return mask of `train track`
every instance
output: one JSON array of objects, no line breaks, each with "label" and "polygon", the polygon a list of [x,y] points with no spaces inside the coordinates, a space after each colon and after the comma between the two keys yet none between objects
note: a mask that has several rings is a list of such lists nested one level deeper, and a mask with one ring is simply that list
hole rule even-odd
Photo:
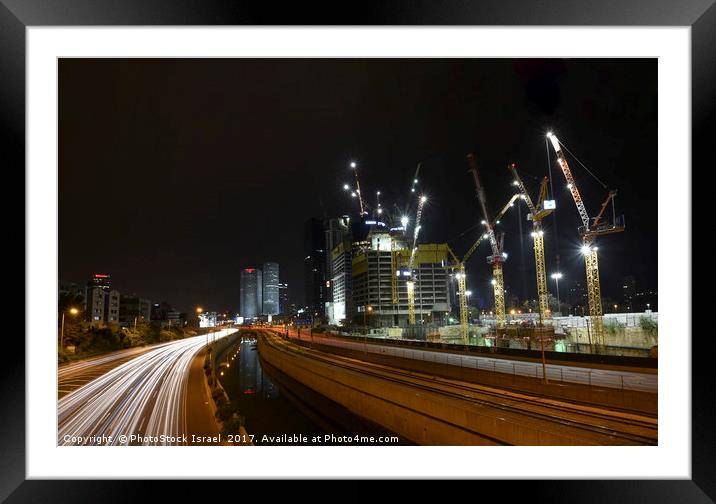
[{"label": "train track", "polygon": [[438,394],[442,397],[454,399],[482,408],[490,408],[494,411],[505,415],[519,417],[524,421],[539,424],[543,423],[582,434],[586,441],[591,441],[595,444],[623,444],[656,445],[658,441],[657,419],[637,414],[598,408],[590,406],[529,395],[403,370],[348,357],[338,356],[299,346],[276,337],[264,340],[279,350],[296,352],[312,360],[399,385],[412,387],[425,393]]}]

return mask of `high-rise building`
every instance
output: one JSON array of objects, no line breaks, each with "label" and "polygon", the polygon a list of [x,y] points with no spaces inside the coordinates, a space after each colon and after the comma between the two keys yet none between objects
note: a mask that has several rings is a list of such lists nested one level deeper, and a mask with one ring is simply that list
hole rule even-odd
[{"label": "high-rise building", "polygon": [[323,223],[322,219],[312,218],[305,222],[304,231],[304,269],[305,291],[305,302],[310,312],[319,316],[325,316],[326,288],[326,252],[325,235]]},{"label": "high-rise building", "polygon": [[120,293],[116,290],[111,289],[111,278],[109,274],[94,274],[87,283],[83,308],[88,319],[91,325],[99,326],[103,326],[109,323],[119,323]]},{"label": "high-rise building", "polygon": [[325,224],[325,256],[326,260],[325,277],[328,281],[325,298],[327,303],[333,302],[333,297],[332,293],[333,287],[332,283],[333,275],[333,264],[332,251],[341,243],[345,244],[350,250],[351,236],[351,225],[350,217],[346,215],[339,218],[332,218],[327,220]]},{"label": "high-rise building", "polygon": [[289,312],[289,292],[287,283],[279,283],[279,314],[283,315],[287,315]]},{"label": "high-rise building", "polygon": [[342,324],[346,321],[350,321],[354,313],[352,299],[352,255],[351,244],[346,242],[341,242],[331,251],[332,263],[331,270],[333,275],[331,280],[332,300],[329,304],[328,316],[330,324]]},{"label": "high-rise building", "polygon": [[258,317],[262,312],[262,273],[260,269],[252,268],[245,268],[241,270],[240,285],[240,312],[244,319],[253,319]]},{"label": "high-rise building", "polygon": [[277,315],[279,312],[279,264],[274,262],[266,262],[263,264],[262,277],[262,309],[261,311],[263,315]]},{"label": "high-rise building", "polygon": [[[410,255],[404,236],[374,229],[353,253],[351,268],[353,305],[356,315],[366,312],[370,313],[369,325],[380,326],[406,325],[408,317],[407,280],[412,276],[408,266]],[[447,244],[419,244],[415,253],[413,268],[416,280],[415,285],[415,311],[417,322],[444,322],[450,311],[450,305],[448,293],[448,275],[447,266],[449,262]],[[396,303],[393,302],[393,288],[394,284],[396,289]]]}]

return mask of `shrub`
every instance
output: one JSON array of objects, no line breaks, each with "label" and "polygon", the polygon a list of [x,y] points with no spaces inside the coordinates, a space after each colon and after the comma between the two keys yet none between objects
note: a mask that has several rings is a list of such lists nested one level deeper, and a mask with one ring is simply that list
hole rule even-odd
[{"label": "shrub", "polygon": [[223,424],[222,435],[226,436],[239,433],[241,428],[241,427],[245,425],[245,417],[238,415],[234,414],[228,421]]},{"label": "shrub", "polygon": [[225,422],[232,418],[234,412],[233,408],[229,402],[224,401],[217,407],[216,416],[220,421]]},{"label": "shrub", "polygon": [[650,317],[644,316],[640,316],[640,328],[648,334],[653,336],[658,333],[658,323]]},{"label": "shrub", "polygon": [[224,399],[224,394],[222,390],[218,388],[217,388],[212,391],[212,398],[217,404],[219,400]]},{"label": "shrub", "polygon": [[610,334],[615,334],[619,331],[624,329],[625,326],[622,324],[617,320],[610,320],[608,318],[604,325],[605,330]]}]

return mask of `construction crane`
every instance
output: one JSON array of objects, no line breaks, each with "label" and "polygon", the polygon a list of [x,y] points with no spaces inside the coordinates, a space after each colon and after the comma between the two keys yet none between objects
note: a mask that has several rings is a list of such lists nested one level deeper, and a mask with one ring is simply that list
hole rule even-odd
[{"label": "construction crane", "polygon": [[507,166],[515,180],[513,184],[519,188],[522,198],[526,203],[530,212],[527,218],[532,220],[532,225],[533,229],[531,235],[533,237],[539,312],[539,324],[542,325],[547,315],[549,309],[548,304],[548,294],[544,253],[544,241],[542,225],[542,220],[554,211],[555,206],[553,200],[547,200],[547,192],[548,178],[544,177],[541,183],[537,205],[534,204],[527,191],[517,171],[515,162]]},{"label": "construction crane", "polygon": [[[459,314],[460,314],[461,335],[464,343],[468,344],[468,328],[469,330],[465,265],[466,262],[478,247],[481,242],[489,238],[489,233],[483,233],[472,245],[460,260],[448,245],[448,250],[453,259],[454,263],[450,267],[456,270],[455,277],[457,281],[458,289]],[[493,221],[493,226],[498,223],[502,217],[510,207],[514,206],[514,202],[522,196],[519,194],[514,194],[495,217]]]},{"label": "construction crane", "polygon": [[624,221],[622,215],[618,220],[614,214],[611,223],[601,223],[604,212],[610,202],[613,204],[616,191],[610,191],[596,218],[590,219],[568,163],[561,148],[561,144],[555,135],[550,132],[547,135],[557,155],[557,161],[564,175],[583,224],[577,229],[582,240],[582,250],[585,260],[586,279],[590,319],[595,343],[599,345],[603,344],[603,318],[597,248],[595,244],[597,236],[624,231]]},{"label": "construction crane", "polygon": [[496,327],[500,328],[504,327],[506,319],[505,313],[504,294],[504,282],[502,264],[507,260],[507,254],[503,252],[504,238],[504,233],[501,233],[498,239],[494,230],[494,223],[490,221],[487,206],[485,192],[479,180],[476,162],[472,153],[467,156],[470,168],[475,184],[477,196],[480,203],[484,219],[482,222],[486,229],[493,254],[487,258],[487,262],[492,265],[493,273],[493,277],[492,282],[493,286],[496,320]]},{"label": "construction crane", "polygon": [[[391,283],[392,305],[397,306],[399,302],[399,298],[397,280],[397,271],[400,265],[403,250],[396,248],[396,239],[391,239]],[[414,174],[411,180],[411,188],[407,199],[410,200],[413,193],[415,193],[418,182],[418,176],[422,163],[418,163]],[[397,204],[394,204],[396,213],[402,214],[401,225],[403,229],[403,234],[407,233],[408,218],[407,216],[408,210],[402,211],[398,208]]]},{"label": "construction crane", "polygon": [[415,222],[414,226],[412,248],[411,247],[410,258],[408,263],[409,279],[406,283],[408,306],[408,323],[413,326],[416,322],[415,307],[415,283],[417,280],[417,276],[413,270],[416,252],[417,250],[417,240],[420,229],[421,228],[420,223],[422,215],[422,210],[424,205],[428,198],[424,195],[420,197],[417,209]]},{"label": "construction crane", "polygon": [[[356,185],[356,189],[351,193],[353,197],[357,197],[359,202],[360,214],[361,217],[368,215],[367,206],[364,201],[363,197],[361,193],[360,185],[358,175],[357,164],[355,161],[351,161],[350,164],[351,169],[353,169],[355,180]],[[344,189],[349,190],[349,186],[345,184]]]}]

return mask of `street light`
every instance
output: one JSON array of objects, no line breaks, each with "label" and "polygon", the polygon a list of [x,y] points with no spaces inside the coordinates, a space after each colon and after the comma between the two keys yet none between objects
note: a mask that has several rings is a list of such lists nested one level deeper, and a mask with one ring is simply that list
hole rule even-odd
[{"label": "street light", "polygon": [[[195,311],[196,311],[197,315],[200,315],[205,310],[201,307],[197,307]],[[206,338],[206,346],[208,349],[209,341],[209,333],[207,329]]]},{"label": "street light", "polygon": [[[64,329],[65,311],[62,312],[61,328],[60,349],[60,353],[62,353],[64,345]],[[79,313],[79,309],[73,307],[69,309],[69,313],[74,316],[75,315]]]},{"label": "street light", "polygon": [[559,280],[563,277],[562,273],[559,272],[551,274],[551,278],[555,279],[556,284],[557,304],[557,311],[561,312],[560,307],[559,284]]},{"label": "street light", "polygon": [[373,308],[373,307],[369,305],[364,308],[364,324],[365,328],[364,337],[364,353],[367,353],[367,335],[368,331],[367,322],[367,317],[368,313],[372,312]]}]

